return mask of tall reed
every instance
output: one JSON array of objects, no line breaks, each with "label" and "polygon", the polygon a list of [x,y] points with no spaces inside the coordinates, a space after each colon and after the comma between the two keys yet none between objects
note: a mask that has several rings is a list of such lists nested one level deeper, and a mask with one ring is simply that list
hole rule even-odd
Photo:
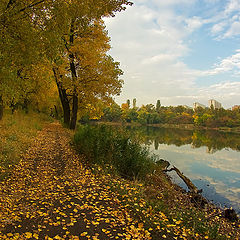
[{"label": "tall reed", "polygon": [[145,177],[149,173],[153,170],[154,163],[153,158],[149,152],[148,148],[141,146],[137,141],[130,137],[126,131],[113,129],[112,127],[104,125],[96,126],[80,126],[79,127],[74,137],[74,142],[78,151],[86,156],[91,163],[96,163],[101,165],[108,164],[112,165],[117,172],[123,177],[133,179],[140,179]]}]

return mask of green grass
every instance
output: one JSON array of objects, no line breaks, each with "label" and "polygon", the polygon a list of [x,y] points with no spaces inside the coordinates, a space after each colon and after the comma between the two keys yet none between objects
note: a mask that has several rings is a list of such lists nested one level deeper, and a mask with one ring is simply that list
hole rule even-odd
[{"label": "green grass", "polygon": [[5,110],[3,119],[0,122],[0,180],[7,177],[12,167],[17,164],[20,158],[22,153],[28,148],[32,140],[36,135],[39,130],[41,130],[45,123],[51,121],[51,118],[43,114],[36,113],[32,112],[28,114],[23,113],[22,111],[18,111],[13,114],[11,114],[9,110]]},{"label": "green grass", "polygon": [[109,164],[114,167],[116,172],[123,177],[133,179],[141,179],[153,171],[154,163],[153,158],[146,147],[142,147],[137,141],[130,137],[126,131],[114,131],[112,127],[104,125],[92,126],[86,125],[88,126],[79,126],[79,127],[74,137],[74,142],[78,151],[88,157],[88,159],[91,163],[103,165]]}]

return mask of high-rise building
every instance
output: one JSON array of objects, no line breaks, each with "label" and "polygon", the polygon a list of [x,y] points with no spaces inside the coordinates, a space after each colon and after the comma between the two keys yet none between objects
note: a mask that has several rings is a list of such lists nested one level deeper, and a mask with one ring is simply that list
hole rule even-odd
[{"label": "high-rise building", "polygon": [[191,109],[193,108],[187,105],[183,105],[184,108],[187,109]]},{"label": "high-rise building", "polygon": [[211,105],[214,109],[218,109],[222,108],[222,104],[217,101],[213,99],[211,99],[207,102],[209,103],[209,108],[211,108]]},{"label": "high-rise building", "polygon": [[193,104],[193,108],[194,110],[199,107],[204,108],[206,108],[206,106],[197,102],[196,102],[194,103]]}]

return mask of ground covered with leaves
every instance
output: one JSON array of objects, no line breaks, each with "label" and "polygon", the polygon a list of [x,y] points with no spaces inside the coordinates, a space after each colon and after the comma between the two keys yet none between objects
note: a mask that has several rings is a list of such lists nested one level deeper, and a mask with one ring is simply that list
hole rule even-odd
[{"label": "ground covered with leaves", "polygon": [[[233,239],[239,239],[237,233],[229,231],[229,236],[217,234],[221,227],[217,225],[211,225],[207,228],[199,215],[187,210],[184,214],[184,200],[175,192],[174,187],[161,178],[155,179],[151,176],[148,184],[124,180],[111,174],[111,166],[106,166],[107,170],[97,166],[87,167],[83,156],[77,155],[70,143],[71,134],[58,123],[51,123],[40,132],[30,148],[14,168],[10,177],[0,183],[0,239],[111,239]],[[151,185],[152,180],[163,183],[159,185]],[[173,188],[168,192],[161,186]],[[166,199],[171,199],[168,204]],[[203,213],[201,218],[206,218]],[[195,222],[194,217],[199,219]]]},{"label": "ground covered with leaves", "polygon": [[0,239],[149,239],[150,232],[142,228],[138,228],[137,222],[131,217],[126,208],[121,205],[118,199],[112,191],[104,183],[101,178],[96,178],[90,171],[82,165],[78,155],[74,153],[69,144],[69,134],[58,124],[51,124],[40,133],[32,146],[21,160],[14,170],[11,177],[0,184]]},{"label": "ground covered with leaves", "polygon": [[18,163],[21,155],[23,153],[27,150],[31,143],[33,138],[36,136],[37,132],[41,130],[45,124],[50,122],[52,119],[48,116],[44,114],[34,113],[35,112],[30,112],[26,114],[19,110],[12,114],[11,115],[10,110],[5,110],[3,119],[0,122],[0,180],[7,177],[13,166]]}]

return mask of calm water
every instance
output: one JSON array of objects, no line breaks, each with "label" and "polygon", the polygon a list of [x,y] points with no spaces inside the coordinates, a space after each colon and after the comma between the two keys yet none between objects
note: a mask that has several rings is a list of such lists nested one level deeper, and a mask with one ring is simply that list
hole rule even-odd
[{"label": "calm water", "polygon": [[[193,131],[174,129],[167,129],[148,127],[136,127],[128,129],[138,135],[147,146],[148,144],[152,152],[156,154],[161,158],[167,160],[181,170],[185,175],[189,177],[192,181],[199,189],[203,189],[203,195],[208,199],[212,201],[220,207],[233,207],[240,215],[240,134],[226,133],[222,133],[215,131]],[[172,174],[171,176],[176,183],[186,189],[185,185],[177,175]]]}]

